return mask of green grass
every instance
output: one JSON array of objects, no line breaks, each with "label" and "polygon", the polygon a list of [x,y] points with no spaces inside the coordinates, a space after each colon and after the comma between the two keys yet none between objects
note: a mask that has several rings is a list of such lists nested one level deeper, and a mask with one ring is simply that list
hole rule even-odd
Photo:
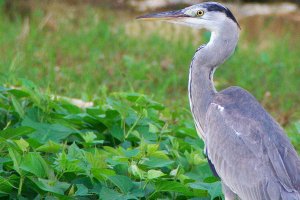
[{"label": "green grass", "polygon": [[[143,22],[134,22],[134,16],[129,16],[123,13],[119,14],[92,8],[79,8],[80,16],[76,16],[76,12],[68,9],[69,15],[53,11],[48,15],[38,10],[34,12],[28,26],[18,18],[15,22],[10,21],[1,13],[0,32],[0,66],[1,80],[6,83],[17,84],[19,78],[25,78],[33,81],[43,88],[49,88],[53,93],[90,100],[106,92],[131,91],[149,94],[159,100],[176,107],[181,106],[187,107],[187,86],[188,68],[195,49],[209,37],[203,38],[201,32],[194,34],[188,29],[179,30],[170,26],[150,24],[150,28]],[[262,30],[262,34],[269,37],[253,39],[249,41],[245,32],[251,32],[251,27],[243,27],[240,45],[235,54],[228,62],[217,71],[216,81],[219,89],[232,85],[238,85],[247,89],[257,97],[272,113],[277,119],[281,120],[281,116],[287,116],[288,120],[282,120],[282,125],[299,118],[299,112],[295,113],[295,106],[299,104],[300,98],[298,91],[300,70],[299,49],[293,43],[299,43],[299,40],[292,43],[288,36],[282,36],[270,35],[270,31]],[[264,96],[268,90],[272,96],[264,101]],[[126,25],[134,23],[133,31]],[[268,44],[266,48],[261,48],[261,43]],[[270,19],[266,23],[276,20]]]},{"label": "green grass", "polygon": [[[194,197],[202,197],[206,199],[221,198],[219,181],[212,177],[202,152],[203,145],[196,135],[188,106],[187,95],[188,68],[195,49],[209,38],[207,33],[194,32],[186,28],[178,29],[171,25],[135,22],[134,17],[124,11],[119,12],[89,7],[70,8],[55,4],[48,7],[48,14],[40,9],[34,11],[29,23],[18,18],[11,22],[1,11],[0,16],[0,176],[0,198],[73,199],[96,198],[107,199],[132,199],[136,198],[153,199],[186,199]],[[276,23],[276,18],[268,18],[262,27],[243,27],[240,43],[233,57],[218,70],[215,77],[217,88],[221,89],[233,85],[238,85],[250,91],[285,128],[297,150],[300,151],[300,113],[298,107],[300,100],[299,90],[300,80],[300,50],[298,46],[299,40],[291,37],[293,29],[286,25],[282,27],[288,34],[280,35],[273,31],[269,24]],[[87,109],[81,109],[61,99],[54,99],[50,94],[78,98],[94,102],[95,106]],[[254,33],[255,28],[261,30],[259,35]]]}]

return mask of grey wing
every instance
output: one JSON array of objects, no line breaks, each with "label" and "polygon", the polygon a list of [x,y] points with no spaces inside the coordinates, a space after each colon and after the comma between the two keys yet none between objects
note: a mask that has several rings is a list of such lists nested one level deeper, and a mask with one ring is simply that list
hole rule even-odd
[{"label": "grey wing", "polygon": [[231,87],[217,94],[207,111],[206,120],[204,131],[206,135],[205,141],[208,155],[215,167],[223,182],[242,199],[251,200],[300,199],[300,160],[295,150],[282,129],[276,122],[247,91],[237,87]]}]

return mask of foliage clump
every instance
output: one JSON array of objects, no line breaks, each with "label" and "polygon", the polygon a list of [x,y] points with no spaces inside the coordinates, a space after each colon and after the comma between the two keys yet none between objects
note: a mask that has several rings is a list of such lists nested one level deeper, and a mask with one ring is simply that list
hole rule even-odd
[{"label": "foliage clump", "polygon": [[203,153],[203,144],[195,133],[192,122],[181,119],[179,123],[171,123],[164,115],[164,106],[152,100],[146,96],[134,93],[118,93],[102,99],[96,102],[94,107],[82,109],[64,100],[51,97],[39,92],[35,85],[28,81],[23,81],[22,87],[15,89],[0,87],[0,156],[0,198],[9,199],[115,199],[191,199],[195,197],[204,197],[200,199],[208,199],[221,198],[220,182],[212,176]]}]

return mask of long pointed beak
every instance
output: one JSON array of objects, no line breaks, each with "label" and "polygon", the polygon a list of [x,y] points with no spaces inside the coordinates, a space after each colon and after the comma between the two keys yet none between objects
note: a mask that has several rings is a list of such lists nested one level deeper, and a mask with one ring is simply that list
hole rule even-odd
[{"label": "long pointed beak", "polygon": [[170,11],[158,13],[150,14],[145,15],[137,17],[137,19],[146,20],[172,20],[180,18],[189,17],[189,15],[187,15],[182,11],[184,10],[177,10],[175,11]]}]

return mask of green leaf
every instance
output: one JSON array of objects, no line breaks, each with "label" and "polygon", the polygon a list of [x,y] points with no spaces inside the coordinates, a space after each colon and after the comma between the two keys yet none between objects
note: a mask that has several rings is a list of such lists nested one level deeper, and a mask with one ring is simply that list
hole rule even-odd
[{"label": "green leaf", "polygon": [[40,154],[35,152],[31,152],[27,154],[23,157],[23,158],[20,165],[20,169],[21,169],[28,172],[33,174],[40,178],[44,178],[48,175],[49,169],[50,168],[46,162],[40,155]]},{"label": "green leaf", "polygon": [[97,149],[96,148],[94,152],[84,152],[84,156],[87,162],[90,164],[92,168],[107,168],[107,165],[105,161],[106,157],[107,156],[103,155],[103,152]]},{"label": "green leaf", "polygon": [[155,152],[158,151],[159,147],[159,144],[148,144],[147,147],[147,154],[150,155]]},{"label": "green leaf", "polygon": [[11,94],[17,98],[19,99],[20,98],[27,97],[30,95],[28,93],[23,90],[17,89],[10,89],[6,91]]},{"label": "green leaf", "polygon": [[50,140],[51,141],[49,141],[45,144],[37,148],[36,150],[41,152],[52,153],[57,153],[62,150],[62,145],[58,143],[56,143]]},{"label": "green leaf", "polygon": [[129,192],[133,187],[134,186],[132,181],[126,176],[118,175],[114,175],[116,176],[111,176],[107,177],[110,181],[120,189],[122,193],[126,194],[129,193]]},{"label": "green leaf", "polygon": [[92,168],[91,171],[92,175],[97,179],[100,181],[102,181],[106,180],[106,177],[111,176],[113,176],[117,173],[114,170],[101,168]]},{"label": "green leaf", "polygon": [[57,158],[55,160],[54,165],[57,171],[65,172],[82,173],[89,173],[90,165],[87,161],[84,151],[85,150],[80,149],[74,142],[68,149],[68,151],[67,155],[65,151],[64,151],[58,154]]},{"label": "green leaf", "polygon": [[0,194],[10,194],[13,189],[15,188],[13,184],[9,181],[9,178],[5,178],[1,176],[0,177]]},{"label": "green leaf", "polygon": [[86,143],[90,144],[94,142],[93,141],[98,137],[92,132],[88,132],[86,133],[81,135],[85,142]]},{"label": "green leaf", "polygon": [[124,194],[122,194],[106,187],[103,187],[101,190],[100,195],[101,199],[104,200],[126,200],[128,199],[124,197]]},{"label": "green leaf", "polygon": [[124,137],[124,133],[123,129],[118,125],[116,124],[112,126],[111,131],[110,131],[112,136],[120,141],[124,141],[125,135]]},{"label": "green leaf", "polygon": [[120,200],[120,198],[122,194],[119,193],[113,190],[106,187],[103,187],[101,190],[100,195],[101,199],[106,200]]},{"label": "green leaf", "polygon": [[158,178],[165,175],[163,172],[156,170],[149,170],[147,173],[147,177],[149,180]]},{"label": "green leaf", "polygon": [[192,192],[183,184],[179,182],[171,181],[162,181],[160,180],[155,183],[156,192],[176,192],[181,193],[187,196],[191,196],[192,194]]},{"label": "green leaf", "polygon": [[29,147],[29,143],[25,140],[22,138],[18,140],[14,140],[14,141],[20,149],[21,150],[24,152],[28,152],[27,151]]},{"label": "green leaf", "polygon": [[21,118],[23,118],[25,114],[25,112],[21,105],[18,101],[15,96],[11,95],[12,103],[14,107],[16,112],[18,113]]},{"label": "green leaf", "polygon": [[152,157],[144,159],[141,163],[143,165],[145,165],[151,168],[154,168],[167,167],[173,164],[174,162],[175,161],[167,160],[163,159],[154,157]]},{"label": "green leaf", "polygon": [[77,191],[75,192],[75,196],[84,196],[88,195],[89,192],[87,187],[85,185],[81,184],[77,184],[76,187],[77,187]]},{"label": "green leaf", "polygon": [[33,132],[36,129],[34,129],[30,127],[22,126],[23,127],[13,128],[8,128],[2,131],[0,131],[0,137],[7,139],[11,139],[22,136],[25,136]]},{"label": "green leaf", "polygon": [[21,175],[22,171],[21,173],[20,166],[21,160],[21,156],[17,151],[12,148],[8,148],[8,151],[11,158],[13,162],[13,169],[17,172],[18,172],[19,175]]},{"label": "green leaf", "polygon": [[210,195],[211,199],[212,200],[216,198],[217,197],[222,196],[222,191],[221,182],[219,181],[212,183],[208,183],[197,181],[198,182],[191,183],[189,184],[191,188],[195,189],[206,190],[207,190]]},{"label": "green leaf", "polygon": [[56,194],[63,195],[70,186],[70,184],[69,183],[61,182],[53,180],[50,180],[38,178],[28,177],[37,187],[44,191]]},{"label": "green leaf", "polygon": [[143,179],[145,172],[139,168],[137,164],[134,162],[133,161],[128,169],[128,172],[132,174],[136,177],[139,177],[137,178]]},{"label": "green leaf", "polygon": [[140,150],[138,149],[130,149],[124,150],[122,149],[124,153],[125,157],[129,158],[136,157],[138,154],[139,156]]},{"label": "green leaf", "polygon": [[136,200],[141,199],[136,196],[138,195],[133,194],[122,194],[106,187],[102,187],[101,190],[100,194],[101,200]]},{"label": "green leaf", "polygon": [[158,133],[159,131],[158,127],[153,124],[149,123],[149,132],[154,133]]},{"label": "green leaf", "polygon": [[95,133],[91,132],[87,132],[87,133],[81,135],[84,140],[86,144],[86,145],[90,145],[103,144],[104,142],[104,140],[95,140],[97,139],[97,135],[96,137]]},{"label": "green leaf", "polygon": [[30,133],[29,137],[34,139],[41,143],[41,144],[45,143],[50,140],[54,141],[55,142],[59,142],[63,139],[76,132],[76,130],[69,128],[60,124],[51,124],[35,122],[27,117],[23,120],[22,124],[23,126],[27,126],[32,128],[36,130],[31,134]]}]

